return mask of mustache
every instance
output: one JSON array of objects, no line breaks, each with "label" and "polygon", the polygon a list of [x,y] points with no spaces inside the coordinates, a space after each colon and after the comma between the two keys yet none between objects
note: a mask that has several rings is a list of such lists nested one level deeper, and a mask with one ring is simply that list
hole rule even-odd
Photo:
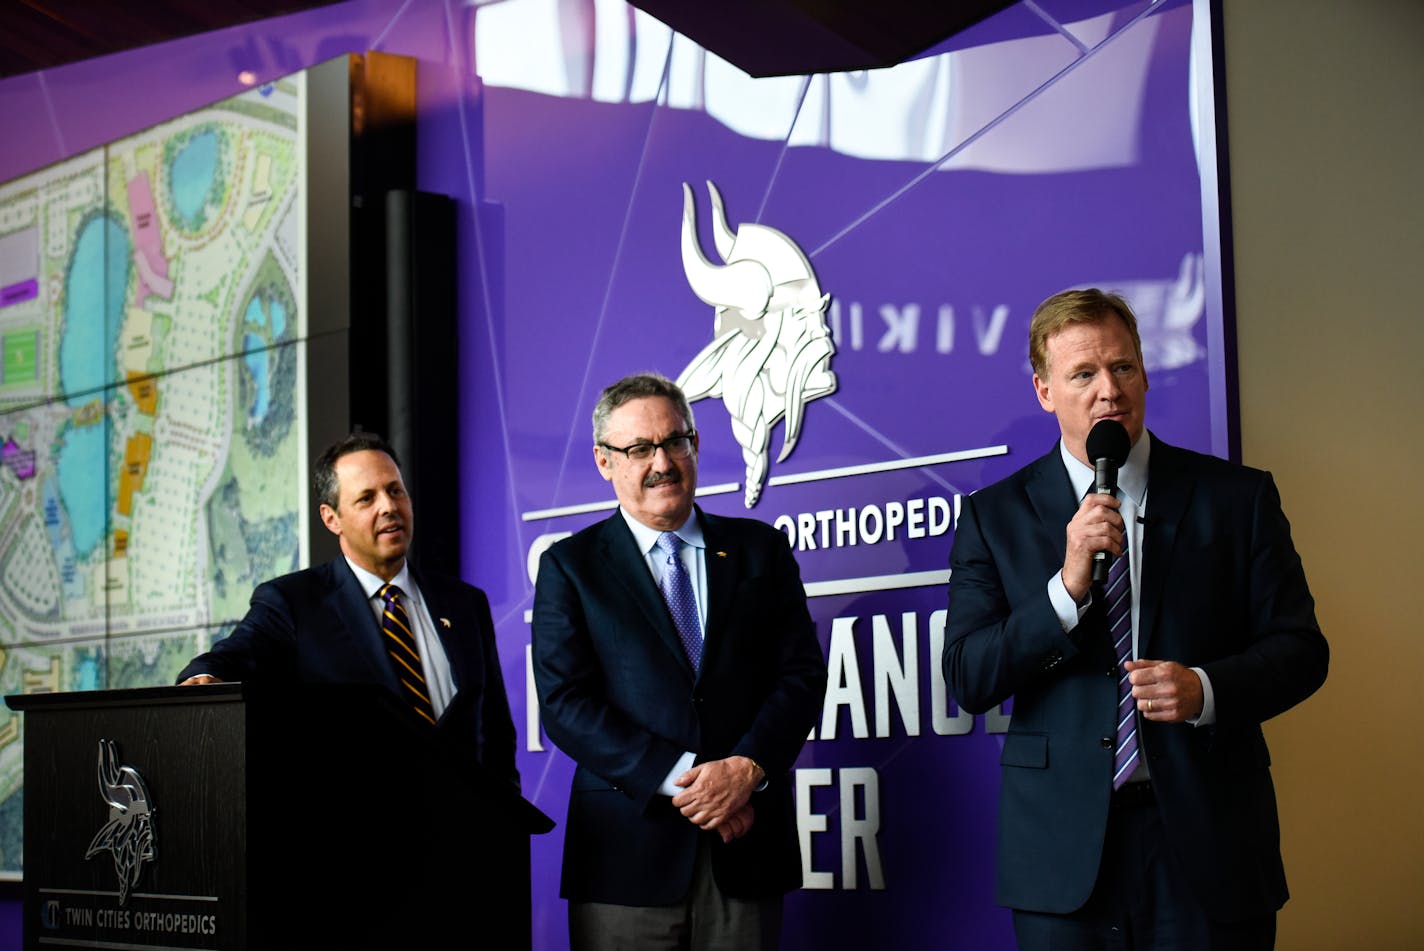
[{"label": "mustache", "polygon": [[675,471],[658,473],[651,473],[644,479],[642,484],[644,488],[651,488],[659,485],[671,483],[679,483],[681,480],[681,474]]}]

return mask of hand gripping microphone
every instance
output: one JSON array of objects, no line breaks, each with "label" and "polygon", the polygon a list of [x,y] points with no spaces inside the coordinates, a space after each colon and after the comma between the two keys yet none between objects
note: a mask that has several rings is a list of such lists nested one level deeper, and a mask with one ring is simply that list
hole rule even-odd
[{"label": "hand gripping microphone", "polygon": [[[1094,424],[1087,437],[1085,446],[1087,456],[1093,462],[1095,473],[1095,492],[1116,496],[1118,484],[1118,469],[1125,463],[1131,448],[1129,436],[1124,426],[1116,420],[1104,419]],[[1097,551],[1093,557],[1092,582],[1105,583],[1114,556],[1109,551]]]}]

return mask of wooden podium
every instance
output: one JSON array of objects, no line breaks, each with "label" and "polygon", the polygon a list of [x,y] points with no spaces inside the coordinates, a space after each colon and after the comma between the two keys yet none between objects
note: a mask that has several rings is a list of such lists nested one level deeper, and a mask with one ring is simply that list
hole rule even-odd
[{"label": "wooden podium", "polygon": [[6,697],[9,707],[24,711],[24,946],[226,949],[528,947],[530,942],[529,834],[547,832],[554,824],[507,783],[483,773],[468,750],[452,749],[384,690],[371,685],[315,685],[277,692],[242,683]]}]

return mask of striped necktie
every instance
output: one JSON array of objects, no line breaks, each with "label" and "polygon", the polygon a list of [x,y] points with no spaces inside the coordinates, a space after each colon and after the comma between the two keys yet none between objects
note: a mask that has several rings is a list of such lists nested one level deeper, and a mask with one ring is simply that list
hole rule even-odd
[{"label": "striped necktie", "polygon": [[1128,673],[1123,668],[1124,663],[1132,658],[1133,649],[1131,619],[1132,602],[1128,552],[1124,541],[1124,551],[1114,561],[1102,590],[1110,632],[1114,645],[1119,676],[1118,686],[1117,725],[1113,779],[1113,790],[1119,789],[1136,769],[1140,761],[1137,727],[1136,702],[1132,696]]},{"label": "striped necktie", "polygon": [[381,627],[387,652],[398,680],[402,686],[401,695],[415,711],[432,724],[436,722],[417,641],[403,601],[404,594],[396,585],[386,584],[377,592],[383,603]]},{"label": "striped necktie", "polygon": [[703,643],[697,604],[689,575],[679,556],[679,550],[682,544],[680,537],[672,532],[663,532],[657,540],[657,546],[668,559],[659,585],[661,592],[676,626],[682,645],[694,671],[699,670]]}]

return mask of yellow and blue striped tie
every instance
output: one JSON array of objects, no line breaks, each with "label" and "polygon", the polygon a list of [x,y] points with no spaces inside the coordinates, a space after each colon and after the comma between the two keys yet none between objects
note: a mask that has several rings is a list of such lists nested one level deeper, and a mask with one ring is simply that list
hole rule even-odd
[{"label": "yellow and blue striped tie", "polygon": [[402,695],[416,712],[432,724],[436,722],[417,641],[403,602],[403,593],[396,585],[386,584],[377,592],[383,603],[381,627],[385,646],[402,689]]}]

